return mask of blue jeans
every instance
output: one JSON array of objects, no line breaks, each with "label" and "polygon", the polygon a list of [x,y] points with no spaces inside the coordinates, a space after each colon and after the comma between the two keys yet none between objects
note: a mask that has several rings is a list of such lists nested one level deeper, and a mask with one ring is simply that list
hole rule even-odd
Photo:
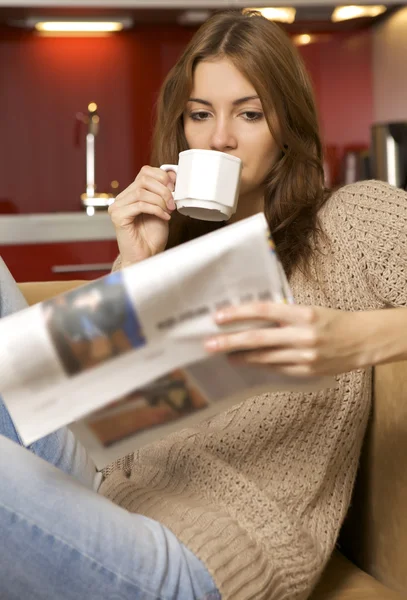
[{"label": "blue jeans", "polygon": [[[1,600],[97,600],[103,599],[128,600],[220,600],[220,595],[210,575],[201,561],[178,540],[166,527],[151,519],[125,511],[97,493],[100,476],[83,448],[68,429],[64,428],[38,441],[27,449],[23,447],[3,402],[0,400],[0,596]],[[0,311],[3,315],[24,305],[13,280],[0,260]]]}]

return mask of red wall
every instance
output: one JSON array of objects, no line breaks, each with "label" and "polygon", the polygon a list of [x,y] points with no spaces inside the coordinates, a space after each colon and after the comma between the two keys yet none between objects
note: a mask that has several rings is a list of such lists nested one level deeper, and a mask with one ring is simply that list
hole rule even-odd
[{"label": "red wall", "polygon": [[134,153],[134,157],[132,177],[136,176],[140,168],[149,161],[151,148],[150,144],[154,118],[156,101],[161,84],[170,69],[174,64],[193,35],[194,30],[175,26],[173,27],[146,27],[133,35],[131,41],[132,79],[132,93],[133,123],[132,142]]},{"label": "red wall", "polygon": [[[75,140],[75,114],[85,110],[89,102],[94,101],[98,104],[101,121],[100,133],[96,139],[96,181],[99,191],[110,191],[110,181],[118,180],[122,188],[128,185],[148,158],[154,106],[161,81],[194,32],[180,27],[151,26],[129,33],[99,38],[46,38],[24,33],[0,33],[0,133],[0,211],[31,212],[55,212],[80,210],[80,195],[85,189],[85,130],[81,130],[79,146]],[[330,41],[300,48],[314,81],[324,138],[327,144],[337,144],[340,148],[349,143],[368,143],[372,113],[372,94],[370,34],[356,37],[338,36]]]},{"label": "red wall", "polygon": [[100,132],[96,138],[96,183],[100,192],[110,191],[110,182],[117,179],[122,189],[130,183],[141,166],[148,161],[153,106],[160,82],[193,33],[187,30],[156,27],[117,36],[90,38],[50,38],[24,34],[0,34],[0,130],[1,134],[0,155],[0,212],[48,212],[81,210],[80,196],[85,190],[85,143],[86,127],[80,131],[80,144],[75,140],[76,112],[86,111],[89,102],[94,101],[98,104],[100,119]]},{"label": "red wall", "polygon": [[74,138],[76,112],[85,111],[90,101],[97,101],[100,110],[101,128],[97,141],[97,181],[101,191],[107,191],[113,178],[123,182],[128,179],[134,159],[132,141],[130,135],[133,125],[129,119],[132,114],[131,99],[131,64],[125,38],[57,39],[26,36],[19,38],[3,39],[0,44],[0,69],[3,79],[0,101],[0,129],[3,141],[0,165],[0,198],[16,203],[20,212],[48,212],[80,209],[80,193],[85,192],[85,131],[81,134],[80,144],[76,146]]},{"label": "red wall", "polygon": [[360,149],[368,149],[370,142],[370,128],[373,118],[372,37],[370,31],[353,34],[346,33],[333,36],[321,36],[323,41],[300,47],[300,52],[307,66],[313,81],[319,114],[322,138],[324,143],[326,156],[329,167],[329,185],[340,185],[343,174],[342,160],[346,150]]},{"label": "red wall", "polygon": [[373,89],[372,66],[372,38],[369,31],[355,35],[349,35],[337,36],[330,41],[315,44],[319,51],[319,74],[318,101],[322,132],[326,144],[335,144],[342,146],[353,144],[369,144],[370,136],[370,126],[373,120]]}]

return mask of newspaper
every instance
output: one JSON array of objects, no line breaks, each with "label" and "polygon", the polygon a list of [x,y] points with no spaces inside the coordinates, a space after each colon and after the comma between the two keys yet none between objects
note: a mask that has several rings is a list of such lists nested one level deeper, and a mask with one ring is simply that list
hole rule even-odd
[{"label": "newspaper", "polygon": [[224,355],[210,356],[202,344],[206,337],[226,330],[233,331],[250,327],[252,323],[220,327],[213,320],[214,311],[224,306],[259,300],[293,302],[291,291],[273,245],[264,215],[259,214],[216,231],[7,317],[0,321],[0,391],[23,442],[28,445],[64,425],[69,425],[91,454],[98,468],[121,456],[174,431],[210,417],[255,394],[285,389],[312,389],[330,386],[332,380],[320,379],[301,381],[280,376],[265,367],[233,366]]}]

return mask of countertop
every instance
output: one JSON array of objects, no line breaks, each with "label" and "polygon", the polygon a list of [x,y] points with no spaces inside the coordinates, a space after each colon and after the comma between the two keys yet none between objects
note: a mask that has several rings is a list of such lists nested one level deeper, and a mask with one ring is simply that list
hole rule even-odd
[{"label": "countertop", "polygon": [[60,212],[62,213],[45,214],[0,215],[0,245],[16,245],[36,243],[67,242],[78,241],[111,240],[116,239],[114,228],[107,212],[99,213],[89,216],[84,212]]}]

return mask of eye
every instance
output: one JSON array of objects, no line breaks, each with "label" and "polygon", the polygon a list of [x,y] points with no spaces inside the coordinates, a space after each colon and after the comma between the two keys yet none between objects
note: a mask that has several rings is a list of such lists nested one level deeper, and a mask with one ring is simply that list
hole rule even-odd
[{"label": "eye", "polygon": [[263,114],[262,112],[250,111],[246,111],[242,113],[241,113],[244,119],[251,122],[257,121],[263,118]]},{"label": "eye", "polygon": [[196,112],[190,113],[190,118],[195,121],[202,121],[206,120],[210,117],[210,113],[206,111],[198,111]]}]

